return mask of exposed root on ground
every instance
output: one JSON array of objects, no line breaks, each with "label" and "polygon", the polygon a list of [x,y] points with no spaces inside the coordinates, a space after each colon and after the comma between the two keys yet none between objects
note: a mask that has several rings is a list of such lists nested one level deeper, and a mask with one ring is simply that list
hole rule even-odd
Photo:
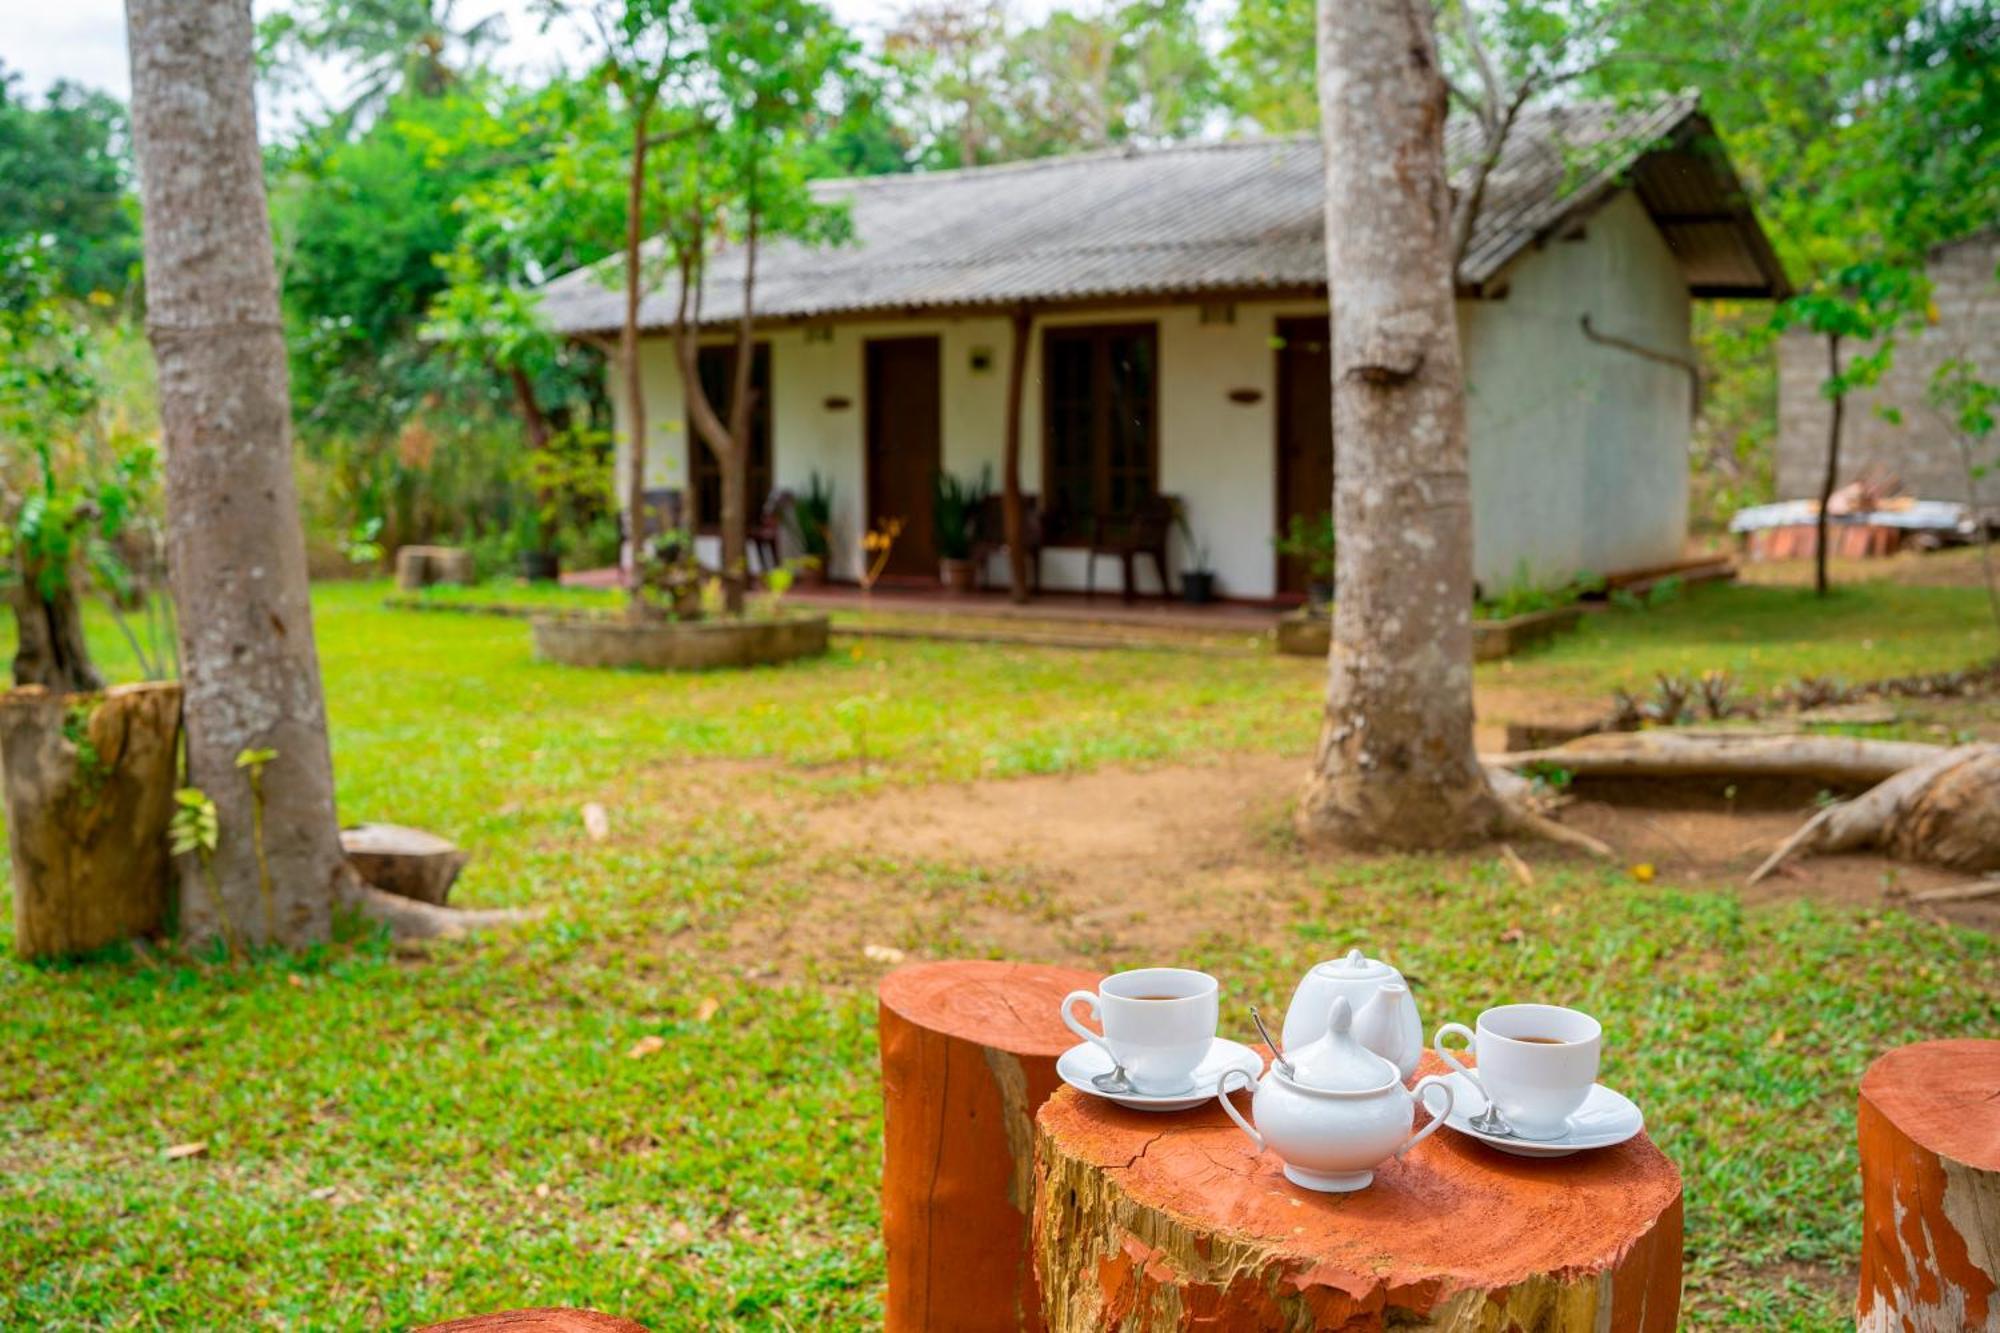
[{"label": "exposed root on ground", "polygon": [[397,939],[455,938],[473,931],[507,927],[534,921],[546,914],[543,908],[461,909],[430,904],[393,894],[355,880],[345,896],[347,903],[368,918],[386,925]]}]

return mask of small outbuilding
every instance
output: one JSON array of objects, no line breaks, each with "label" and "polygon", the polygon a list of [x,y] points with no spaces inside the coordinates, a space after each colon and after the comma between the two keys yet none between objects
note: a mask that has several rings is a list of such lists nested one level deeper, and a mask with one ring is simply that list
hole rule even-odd
[{"label": "small outbuilding", "polygon": [[[1307,572],[1272,547],[1292,516],[1327,512],[1338,451],[1331,426],[1322,150],[1317,138],[1290,136],[1099,153],[964,170],[820,182],[818,192],[851,208],[852,242],[829,250],[777,242],[759,251],[750,503],[819,475],[834,486],[834,576],[857,574],[861,531],[887,516],[905,521],[889,574],[934,579],[929,519],[934,475],[1001,474],[1013,357],[1024,356],[1020,483],[1041,521],[1043,586],[1083,588],[1090,532],[1178,499],[1227,596],[1264,600],[1302,591]],[[1681,558],[1687,518],[1687,457],[1693,404],[1692,301],[1785,296],[1786,279],[1696,98],[1687,95],[1639,105],[1574,104],[1527,113],[1511,135],[1456,278],[1468,389],[1476,571],[1485,588],[1653,568]],[[719,511],[718,472],[689,425],[668,336],[677,298],[672,274],[643,304],[647,487],[681,489],[699,524]],[[561,277],[542,290],[544,312],[568,336],[611,340],[623,316],[615,263]],[[707,268],[701,373],[720,392],[729,384],[742,255],[725,250]],[[1472,159],[1473,127],[1455,121],[1446,134],[1449,160]]]}]

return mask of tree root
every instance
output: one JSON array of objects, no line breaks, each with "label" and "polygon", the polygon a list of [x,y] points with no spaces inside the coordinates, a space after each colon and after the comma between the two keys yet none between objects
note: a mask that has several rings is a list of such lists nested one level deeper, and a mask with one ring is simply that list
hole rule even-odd
[{"label": "tree root", "polygon": [[1500,834],[1516,833],[1582,851],[1599,859],[1615,859],[1616,851],[1602,841],[1580,831],[1566,826],[1525,806],[1502,798]]},{"label": "tree root", "polygon": [[380,890],[355,879],[344,896],[346,904],[368,918],[388,926],[397,939],[457,938],[476,930],[508,927],[541,919],[546,908],[463,909],[434,905]]},{"label": "tree root", "polygon": [[1855,799],[1827,806],[1777,848],[1749,877],[1749,884],[1759,883],[1795,854],[1839,852],[1879,846],[1897,856],[1977,872],[2000,869],[2000,745],[1972,745],[1936,751],[1933,757],[1892,775]]},{"label": "tree root", "polygon": [[1720,778],[1798,778],[1853,786],[1875,784],[1947,752],[1944,747],[1924,743],[1872,740],[1830,736],[1772,736],[1651,731],[1589,735],[1559,747],[1487,756],[1486,768],[1514,770],[1537,764],[1559,767],[1579,777]]}]

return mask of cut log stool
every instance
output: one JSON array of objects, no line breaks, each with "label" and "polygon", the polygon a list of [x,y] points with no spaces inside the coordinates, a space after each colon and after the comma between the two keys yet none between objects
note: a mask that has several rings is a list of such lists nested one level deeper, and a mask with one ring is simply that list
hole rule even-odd
[{"label": "cut log stool", "polygon": [[[1034,1250],[1049,1330],[1375,1330],[1409,1324],[1452,1329],[1533,1329],[1548,1333],[1673,1330],[1677,1322],[1681,1273],[1682,1205],[1679,1172],[1644,1135],[1619,1146],[1560,1159],[1518,1159],[1444,1129],[1377,1170],[1371,1187],[1342,1196],[1311,1192],[1285,1181],[1275,1155],[1257,1152],[1215,1105],[1167,1117],[1122,1109],[1065,1087],[1038,1114]],[[1443,1071],[1428,1054],[1422,1072]]]},{"label": "cut log stool", "polygon": [[885,1114],[883,1221],[888,1268],[887,1329],[1040,1329],[1039,1301],[1028,1251],[1028,1216],[1032,1187],[1033,1116],[1058,1085],[1054,1058],[1077,1041],[1058,1017],[1060,1001],[1072,990],[1094,988],[1099,975],[1074,969],[987,961],[955,961],[907,966],[885,976],[878,989]]},{"label": "cut log stool", "polygon": [[422,830],[391,824],[362,824],[343,829],[339,835],[344,853],[364,882],[387,892],[440,906],[445,906],[450,890],[468,858],[466,853],[444,838]]},{"label": "cut log stool", "polygon": [[1868,1067],[1860,1086],[1858,1121],[1864,1224],[1857,1318],[1860,1329],[1914,1333],[2000,1329],[2000,1040],[1961,1039],[1924,1042],[1890,1051]]}]

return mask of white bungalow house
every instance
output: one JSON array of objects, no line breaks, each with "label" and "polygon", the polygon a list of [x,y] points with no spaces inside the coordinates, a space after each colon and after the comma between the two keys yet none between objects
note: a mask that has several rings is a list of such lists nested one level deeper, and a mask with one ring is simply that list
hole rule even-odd
[{"label": "white bungalow house", "polygon": [[[752,502],[817,473],[835,487],[835,577],[855,576],[862,530],[888,515],[906,520],[891,574],[935,578],[929,531],[931,480],[938,468],[966,478],[1002,465],[1015,317],[1027,319],[1021,487],[1048,517],[1043,585],[1084,587],[1083,533],[1092,515],[1115,517],[1164,494],[1181,499],[1227,596],[1260,600],[1297,590],[1301,573],[1271,545],[1290,515],[1328,509],[1333,467],[1320,143],[1300,136],[1111,152],[956,171],[823,182],[816,188],[851,205],[853,242],[833,250],[771,244],[758,259]],[[1491,589],[1527,572],[1537,582],[1655,567],[1680,558],[1686,524],[1692,300],[1784,295],[1786,279],[1694,97],[1629,108],[1582,104],[1531,114],[1514,132],[1457,278],[1467,378],[1477,577]],[[715,469],[689,428],[668,338],[676,291],[646,297],[641,358],[648,402],[647,486],[690,490],[697,515],[716,513]],[[582,339],[611,340],[622,316],[616,272],[574,272],[543,288],[544,309],[559,331]],[[703,369],[723,385],[740,288],[740,254],[713,262],[701,306],[714,331]],[[1468,126],[1447,135],[1453,161],[1470,154]],[[1116,587],[1116,568],[1099,571],[1098,587]]]}]

